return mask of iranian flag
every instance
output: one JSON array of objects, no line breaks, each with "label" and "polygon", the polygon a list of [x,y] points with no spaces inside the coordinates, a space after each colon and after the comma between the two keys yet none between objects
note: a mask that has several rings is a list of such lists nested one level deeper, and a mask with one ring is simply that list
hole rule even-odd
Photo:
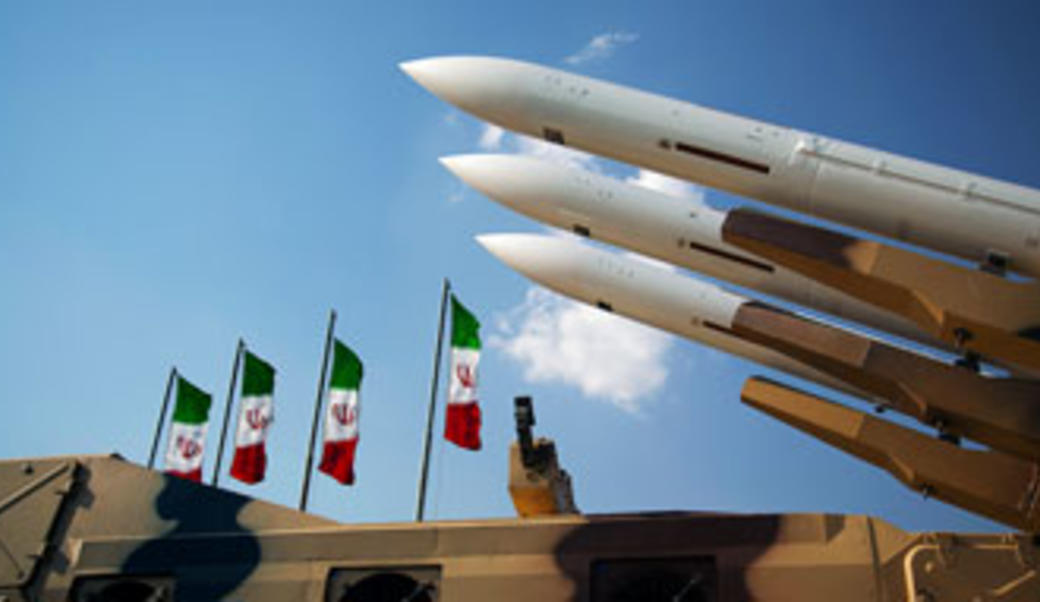
[{"label": "iranian flag", "polygon": [[169,435],[166,456],[166,473],[194,481],[200,482],[205,438],[208,422],[208,414],[211,403],[211,396],[178,375],[176,402]]},{"label": "iranian flag", "polygon": [[481,447],[480,433],[481,417],[477,394],[477,371],[481,344],[479,336],[479,322],[452,294],[451,301],[452,309],[451,376],[445,428],[445,438],[463,448],[478,451]]},{"label": "iranian flag", "polygon": [[235,441],[235,452],[231,468],[231,476],[246,483],[254,484],[264,480],[267,459],[265,445],[268,429],[274,418],[273,405],[273,397],[275,370],[271,365],[246,350],[244,364],[240,403],[240,411]]},{"label": "iranian flag", "polygon": [[355,479],[354,461],[359,434],[358,423],[360,409],[359,398],[359,390],[363,372],[362,363],[354,352],[337,339],[334,344],[334,355],[324,426],[324,438],[323,453],[319,469],[343,484],[353,484]]}]

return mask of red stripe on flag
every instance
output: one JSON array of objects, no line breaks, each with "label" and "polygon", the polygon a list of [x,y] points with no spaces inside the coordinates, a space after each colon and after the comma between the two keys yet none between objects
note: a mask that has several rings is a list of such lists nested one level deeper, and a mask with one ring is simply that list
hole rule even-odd
[{"label": "red stripe on flag", "polygon": [[481,449],[480,429],[481,423],[481,412],[477,402],[463,404],[455,403],[447,403],[447,412],[444,435],[446,439],[465,449],[474,450]]},{"label": "red stripe on flag", "polygon": [[202,478],[202,471],[200,466],[200,468],[187,472],[171,470],[167,470],[165,474],[196,482],[201,482]]},{"label": "red stripe on flag", "polygon": [[231,476],[247,484],[256,484],[264,479],[267,461],[264,442],[253,445],[236,448],[230,472]]},{"label": "red stripe on flag", "polygon": [[326,473],[341,483],[347,485],[353,484],[355,480],[355,474],[353,469],[357,439],[324,443],[323,454],[319,467],[319,471]]}]

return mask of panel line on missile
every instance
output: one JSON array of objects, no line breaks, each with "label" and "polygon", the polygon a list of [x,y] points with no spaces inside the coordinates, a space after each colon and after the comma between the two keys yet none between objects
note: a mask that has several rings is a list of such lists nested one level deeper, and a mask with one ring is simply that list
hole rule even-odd
[{"label": "panel line on missile", "polygon": [[750,160],[682,142],[676,141],[675,146],[676,150],[697,156],[724,163],[737,167],[765,174],[770,174],[770,166],[755,162]]},{"label": "panel line on missile", "polygon": [[736,262],[749,267],[770,273],[776,271],[773,265],[747,258],[712,247],[691,241],[689,241],[689,247],[694,250],[706,253],[727,260]]}]

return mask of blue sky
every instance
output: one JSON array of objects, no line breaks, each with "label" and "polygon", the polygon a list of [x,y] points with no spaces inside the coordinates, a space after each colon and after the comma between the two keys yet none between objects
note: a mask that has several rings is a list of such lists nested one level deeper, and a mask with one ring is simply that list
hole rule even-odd
[{"label": "blue sky", "polygon": [[[505,449],[512,436],[512,396],[534,395],[539,432],[556,437],[563,462],[574,476],[578,504],[588,512],[689,509],[749,512],[818,511],[872,514],[908,529],[994,529],[993,524],[907,490],[879,470],[844,455],[738,403],[741,382],[762,369],[690,343],[589,313],[536,289],[481,250],[474,234],[543,229],[466,189],[439,165],[436,157],[494,146],[482,124],[429,95],[396,68],[402,60],[447,54],[494,54],[555,66],[746,115],[1034,186],[1040,125],[1037,113],[1040,9],[1030,2],[684,2],[660,3],[390,3],[38,3],[0,3],[0,386],[0,457],[119,452],[133,461],[145,461],[167,372],[172,364],[223,403],[237,337],[279,369],[269,479],[257,487],[226,486],[286,505],[297,503],[328,310],[339,310],[338,333],[366,362],[357,485],[346,489],[315,475],[311,510],[344,521],[408,520],[412,515],[441,279],[449,276],[459,297],[481,318],[488,343],[482,364],[485,451],[475,454],[436,444],[428,516],[444,518],[509,516]],[[652,351],[635,368],[642,381],[561,365],[560,343],[603,351],[580,337],[605,325],[619,338],[611,347]],[[648,178],[631,167],[598,160],[595,167],[616,177]],[[510,353],[520,336],[540,351],[536,356]],[[529,151],[524,142],[507,136],[497,142],[502,150]],[[590,41],[609,35],[608,52],[587,51]],[[706,190],[708,203],[745,202]]]}]

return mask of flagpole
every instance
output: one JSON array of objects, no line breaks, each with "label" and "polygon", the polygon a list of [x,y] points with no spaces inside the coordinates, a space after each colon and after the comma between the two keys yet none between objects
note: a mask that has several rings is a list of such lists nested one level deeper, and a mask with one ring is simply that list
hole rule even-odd
[{"label": "flagpole", "polygon": [[222,428],[217,453],[212,482],[214,488],[218,483],[222,457],[226,439],[228,424],[230,416],[242,353],[245,347],[244,341],[239,338],[234,359],[226,402]]},{"label": "flagpole", "polygon": [[174,365],[170,371],[164,394],[162,405],[156,428],[148,461],[148,468],[153,470],[159,443],[163,427],[174,382],[177,375],[177,370]]},{"label": "flagpole", "polygon": [[314,453],[314,448],[319,420],[328,367],[330,350],[333,342],[335,322],[337,316],[336,311],[331,309],[325,344],[315,404],[306,462],[299,509],[305,511],[307,505]]},{"label": "flagpole", "polygon": [[424,437],[423,450],[417,496],[416,515],[416,522],[423,522],[425,502],[432,434],[435,413],[435,409],[438,386],[447,299],[451,287],[448,279],[444,277],[441,299],[438,330],[434,355],[434,362],[430,393],[430,399],[428,407],[426,427]]}]

